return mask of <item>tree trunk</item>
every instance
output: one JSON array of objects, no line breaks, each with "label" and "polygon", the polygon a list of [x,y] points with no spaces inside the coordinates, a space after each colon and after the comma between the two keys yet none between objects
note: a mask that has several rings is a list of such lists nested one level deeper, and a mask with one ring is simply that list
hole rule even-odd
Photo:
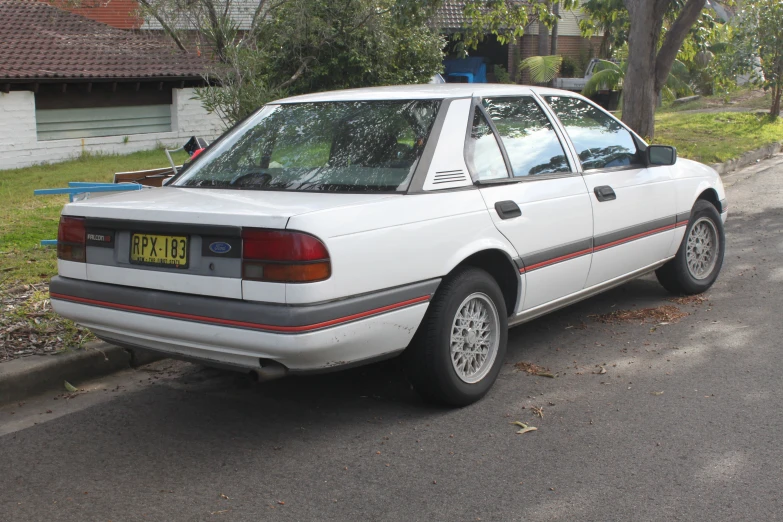
[{"label": "tree trunk", "polygon": [[670,0],[623,0],[629,12],[630,26],[628,44],[628,68],[624,78],[623,93],[623,121],[643,137],[654,138],[654,115],[657,98],[669,75],[677,54],[689,31],[699,16],[706,0],[688,0],[679,11],[678,16],[666,32],[659,50],[657,46],[664,19]]},{"label": "tree trunk", "polygon": [[642,0],[625,0],[631,20],[628,41],[629,51],[627,69],[623,83],[622,120],[642,137],[650,138],[654,137],[654,116],[657,93],[655,87],[656,44],[662,25],[662,17],[655,23],[655,2]]},{"label": "tree trunk", "polygon": [[538,52],[539,56],[544,56],[549,55],[548,44],[548,28],[543,22],[539,22],[538,35]]},{"label": "tree trunk", "polygon": [[773,91],[773,103],[770,112],[770,116],[774,119],[779,117],[781,109],[781,96],[783,93],[783,86],[779,80]]},{"label": "tree trunk", "polygon": [[[557,55],[558,45],[558,23],[556,20],[552,28],[551,38],[550,55]],[[559,16],[559,10],[560,6],[559,2],[555,2],[553,6],[553,13],[555,16]]]}]

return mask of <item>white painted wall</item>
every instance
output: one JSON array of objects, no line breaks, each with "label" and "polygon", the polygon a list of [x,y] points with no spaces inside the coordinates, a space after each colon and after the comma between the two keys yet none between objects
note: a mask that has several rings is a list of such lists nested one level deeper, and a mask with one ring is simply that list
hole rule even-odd
[{"label": "white painted wall", "polygon": [[196,135],[211,141],[222,133],[223,125],[217,115],[206,113],[199,101],[191,99],[194,95],[193,88],[173,89],[172,118],[172,132],[129,135],[126,144],[123,136],[118,136],[42,141],[37,141],[34,92],[28,91],[15,91],[0,94],[0,170],[18,168],[43,163],[49,163],[67,160],[78,156],[84,151],[109,154],[123,154],[155,148],[161,144],[174,148],[181,146],[192,136]]}]

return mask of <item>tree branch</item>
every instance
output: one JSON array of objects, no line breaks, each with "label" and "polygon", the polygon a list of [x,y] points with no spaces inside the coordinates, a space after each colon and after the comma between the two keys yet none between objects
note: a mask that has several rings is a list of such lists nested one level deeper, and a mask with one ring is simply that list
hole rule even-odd
[{"label": "tree branch", "polygon": [[140,4],[142,4],[161,26],[166,33],[170,36],[180,50],[187,52],[187,50],[179,38],[174,30],[168,25],[151,5],[148,0],[139,0]]},{"label": "tree branch", "polygon": [[677,55],[689,31],[699,16],[705,4],[706,0],[688,0],[672,25],[666,33],[663,43],[657,54],[655,70],[655,89],[657,93],[666,82]]},{"label": "tree branch", "polygon": [[303,74],[310,62],[316,59],[314,56],[309,56],[304,59],[302,63],[296,72],[287,80],[278,86],[278,89],[283,89],[289,86],[293,83]]}]

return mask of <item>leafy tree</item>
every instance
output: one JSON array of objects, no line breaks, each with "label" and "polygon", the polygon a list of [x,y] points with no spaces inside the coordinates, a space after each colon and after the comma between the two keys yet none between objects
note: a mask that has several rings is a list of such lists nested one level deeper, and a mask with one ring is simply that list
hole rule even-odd
[{"label": "leafy tree", "polygon": [[654,134],[654,112],[658,96],[664,91],[678,55],[686,39],[702,36],[698,29],[695,34],[692,29],[702,15],[705,0],[588,0],[584,6],[591,19],[581,25],[582,33],[589,35],[598,30],[609,30],[609,48],[627,42],[628,52],[622,108],[624,122],[641,135],[652,138]]},{"label": "leafy tree", "polygon": [[765,90],[771,90],[772,98],[770,113],[771,118],[777,118],[781,110],[781,97],[783,93],[783,0],[748,0],[742,3],[743,9],[738,15],[739,22],[733,39],[739,64],[743,70],[750,71],[752,80]]},{"label": "leafy tree", "polygon": [[279,97],[333,89],[395,84],[426,83],[442,66],[443,38],[427,25],[437,6],[435,2],[407,0],[255,0],[250,29],[240,29],[232,12],[236,5],[230,0],[141,0],[145,9],[183,49],[188,47],[194,31],[199,51],[214,58],[216,63],[208,75],[213,85],[198,90],[197,95],[207,109],[216,112],[228,126],[243,118],[265,103]]}]

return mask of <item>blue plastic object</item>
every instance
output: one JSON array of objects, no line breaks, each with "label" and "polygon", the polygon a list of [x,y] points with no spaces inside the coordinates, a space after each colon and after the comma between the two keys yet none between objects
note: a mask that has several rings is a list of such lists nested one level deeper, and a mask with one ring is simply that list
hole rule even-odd
[{"label": "blue plastic object", "polygon": [[487,83],[486,72],[486,64],[483,57],[471,57],[469,58],[444,60],[445,75],[452,78],[461,77],[466,78],[468,83]]},{"label": "blue plastic object", "polygon": [[[69,201],[73,202],[73,195],[90,192],[120,192],[141,190],[144,186],[133,183],[124,183],[120,184],[108,183],[86,182],[69,182],[67,188],[38,189],[34,190],[34,195],[46,195],[69,194]],[[57,240],[41,240],[41,246],[52,246],[57,244]]]}]

